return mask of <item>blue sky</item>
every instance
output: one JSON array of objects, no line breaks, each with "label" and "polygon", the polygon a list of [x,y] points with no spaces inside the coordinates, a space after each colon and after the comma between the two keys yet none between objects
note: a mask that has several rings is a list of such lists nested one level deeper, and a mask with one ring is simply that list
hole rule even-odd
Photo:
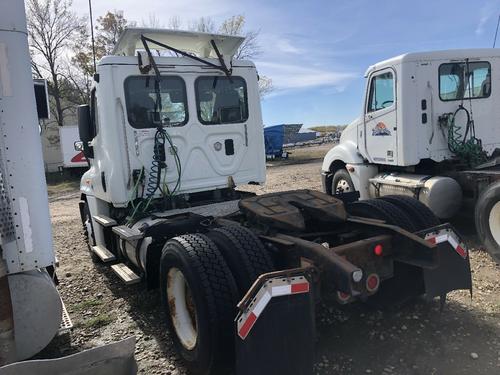
[{"label": "blue sky", "polygon": [[[227,0],[93,0],[95,18],[109,10],[123,10],[126,18],[140,23],[152,14],[167,25],[170,16],[178,16],[186,27],[190,21],[202,16],[211,17],[217,22],[236,14],[246,15],[248,29],[260,31],[261,55],[255,60],[259,73],[272,78],[275,89],[262,103],[264,121],[266,125],[284,123],[303,123],[307,126],[315,125],[348,123],[360,114],[364,85],[363,74],[368,66],[381,60],[407,52],[460,48],[483,48],[492,46],[498,16],[500,12],[500,0],[434,0],[344,0],[310,0],[306,1],[284,0],[255,0],[249,1]],[[87,13],[88,0],[73,0],[74,9],[82,15]]]}]

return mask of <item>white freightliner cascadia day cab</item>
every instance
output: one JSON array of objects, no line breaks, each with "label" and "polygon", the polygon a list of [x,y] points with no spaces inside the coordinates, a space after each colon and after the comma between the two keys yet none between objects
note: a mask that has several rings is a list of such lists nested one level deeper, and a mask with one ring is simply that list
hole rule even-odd
[{"label": "white freightliner cascadia day cab", "polygon": [[413,196],[424,203],[441,219],[450,219],[462,209],[475,207],[475,221],[478,234],[494,259],[500,261],[500,49],[468,49],[405,54],[373,65],[366,72],[367,83],[362,115],[344,129],[339,143],[328,152],[323,161],[322,174],[324,191],[330,194],[356,190],[362,199],[380,197],[391,202],[393,193]]},{"label": "white freightliner cascadia day cab", "polygon": [[[460,238],[448,224],[440,225],[439,220],[426,206],[413,198],[401,197],[393,202],[381,200],[356,201],[355,194],[344,194],[337,197],[311,190],[294,190],[257,196],[237,189],[240,185],[264,183],[265,179],[265,152],[257,73],[253,62],[232,59],[244,38],[232,36],[154,29],[127,29],[121,36],[112,55],[103,58],[97,65],[90,105],[80,106],[78,111],[80,138],[91,168],[82,176],[80,209],[83,226],[93,260],[109,264],[121,280],[128,284],[143,282],[148,288],[160,287],[162,303],[176,348],[194,374],[225,374],[235,369],[237,375],[313,374],[314,353],[314,302],[319,296],[318,283],[323,282],[322,292],[330,294],[341,304],[369,298],[421,294],[444,297],[450,290],[471,288],[468,252]],[[366,218],[367,210],[378,213]]]}]

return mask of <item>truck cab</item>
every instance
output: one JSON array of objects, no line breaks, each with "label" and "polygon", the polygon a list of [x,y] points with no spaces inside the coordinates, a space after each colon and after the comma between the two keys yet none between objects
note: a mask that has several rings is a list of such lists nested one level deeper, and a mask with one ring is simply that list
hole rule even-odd
[{"label": "truck cab", "polygon": [[[473,206],[485,188],[498,179],[496,173],[482,172],[498,169],[498,152],[500,144],[500,129],[497,125],[500,121],[500,95],[494,86],[500,83],[500,51],[496,49],[464,49],[455,50],[409,53],[386,60],[369,67],[365,73],[366,85],[361,116],[347,126],[342,135],[339,143],[328,152],[323,161],[322,172],[324,191],[332,194],[352,190],[359,191],[361,198],[366,199],[391,194],[405,194],[417,197],[431,208],[441,219],[448,219],[458,212],[463,202]],[[480,173],[485,183],[481,182],[475,177],[465,176],[464,171],[471,171],[477,177]]]},{"label": "truck cab", "polygon": [[[121,37],[112,56],[106,56],[98,64],[88,117],[89,121],[83,124],[87,133],[86,152],[91,166],[81,179],[81,190],[85,197],[104,206],[119,208],[127,207],[131,199],[141,194],[159,197],[167,191],[188,201],[191,194],[225,189],[235,185],[265,182],[264,146],[256,69],[252,62],[240,60],[231,62],[231,58],[244,38],[227,36],[141,29],[127,29]],[[181,49],[197,56],[197,60],[186,55],[180,56],[160,46],[150,46],[163,56],[155,57],[156,65],[154,69],[141,41],[141,35],[160,41],[168,40],[169,46]],[[155,136],[159,126],[165,129],[163,168],[159,168],[154,152]],[[151,184],[156,177],[160,183],[157,190],[134,191],[137,181],[146,178]],[[219,60],[210,44],[211,39],[215,42],[223,58]],[[221,62],[231,70],[230,76],[217,67]],[[155,68],[162,75],[158,78],[155,74]]]}]

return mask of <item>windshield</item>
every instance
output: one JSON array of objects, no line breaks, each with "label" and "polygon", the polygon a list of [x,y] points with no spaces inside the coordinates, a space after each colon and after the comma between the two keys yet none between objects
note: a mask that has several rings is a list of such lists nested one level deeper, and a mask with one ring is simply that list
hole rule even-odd
[{"label": "windshield", "polygon": [[162,76],[160,80],[161,106],[159,113],[157,113],[156,106],[157,95],[155,89],[156,78],[151,76],[128,77],[125,82],[125,94],[128,120],[131,126],[141,129],[148,128],[156,128],[161,123],[162,125],[179,126],[186,124],[188,119],[186,90],[184,81],[180,77],[172,76]]},{"label": "windshield", "polygon": [[245,122],[248,118],[248,107],[247,90],[245,80],[241,77],[232,76],[231,78],[218,76],[201,77],[196,80],[196,89],[197,109],[199,121],[203,124],[210,125]]}]

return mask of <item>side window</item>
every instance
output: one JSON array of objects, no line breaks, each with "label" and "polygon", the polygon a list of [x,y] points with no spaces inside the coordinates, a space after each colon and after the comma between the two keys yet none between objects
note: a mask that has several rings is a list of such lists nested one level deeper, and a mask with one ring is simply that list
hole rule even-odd
[{"label": "side window", "polygon": [[198,118],[201,123],[207,125],[212,125],[245,122],[248,118],[248,108],[247,89],[245,80],[241,77],[232,76],[230,80],[228,77],[214,76],[208,77],[201,77],[196,80],[195,85],[197,106]]},{"label": "side window", "polygon": [[392,106],[394,103],[394,80],[392,72],[385,72],[383,73],[372,77],[370,85],[369,101],[368,102],[367,113],[372,112]]},{"label": "side window", "polygon": [[485,98],[490,96],[491,92],[491,65],[487,62],[471,62],[467,64],[466,62],[459,62],[455,63],[446,63],[439,66],[439,93],[441,101],[459,100],[473,98]]},{"label": "side window", "polygon": [[132,127],[141,129],[157,127],[160,123],[164,125],[179,126],[185,125],[188,120],[187,100],[185,84],[183,80],[179,77],[173,76],[162,76],[159,82],[161,96],[157,97],[155,86],[157,83],[155,77],[151,76],[134,76],[125,79],[125,93],[128,121]]}]

